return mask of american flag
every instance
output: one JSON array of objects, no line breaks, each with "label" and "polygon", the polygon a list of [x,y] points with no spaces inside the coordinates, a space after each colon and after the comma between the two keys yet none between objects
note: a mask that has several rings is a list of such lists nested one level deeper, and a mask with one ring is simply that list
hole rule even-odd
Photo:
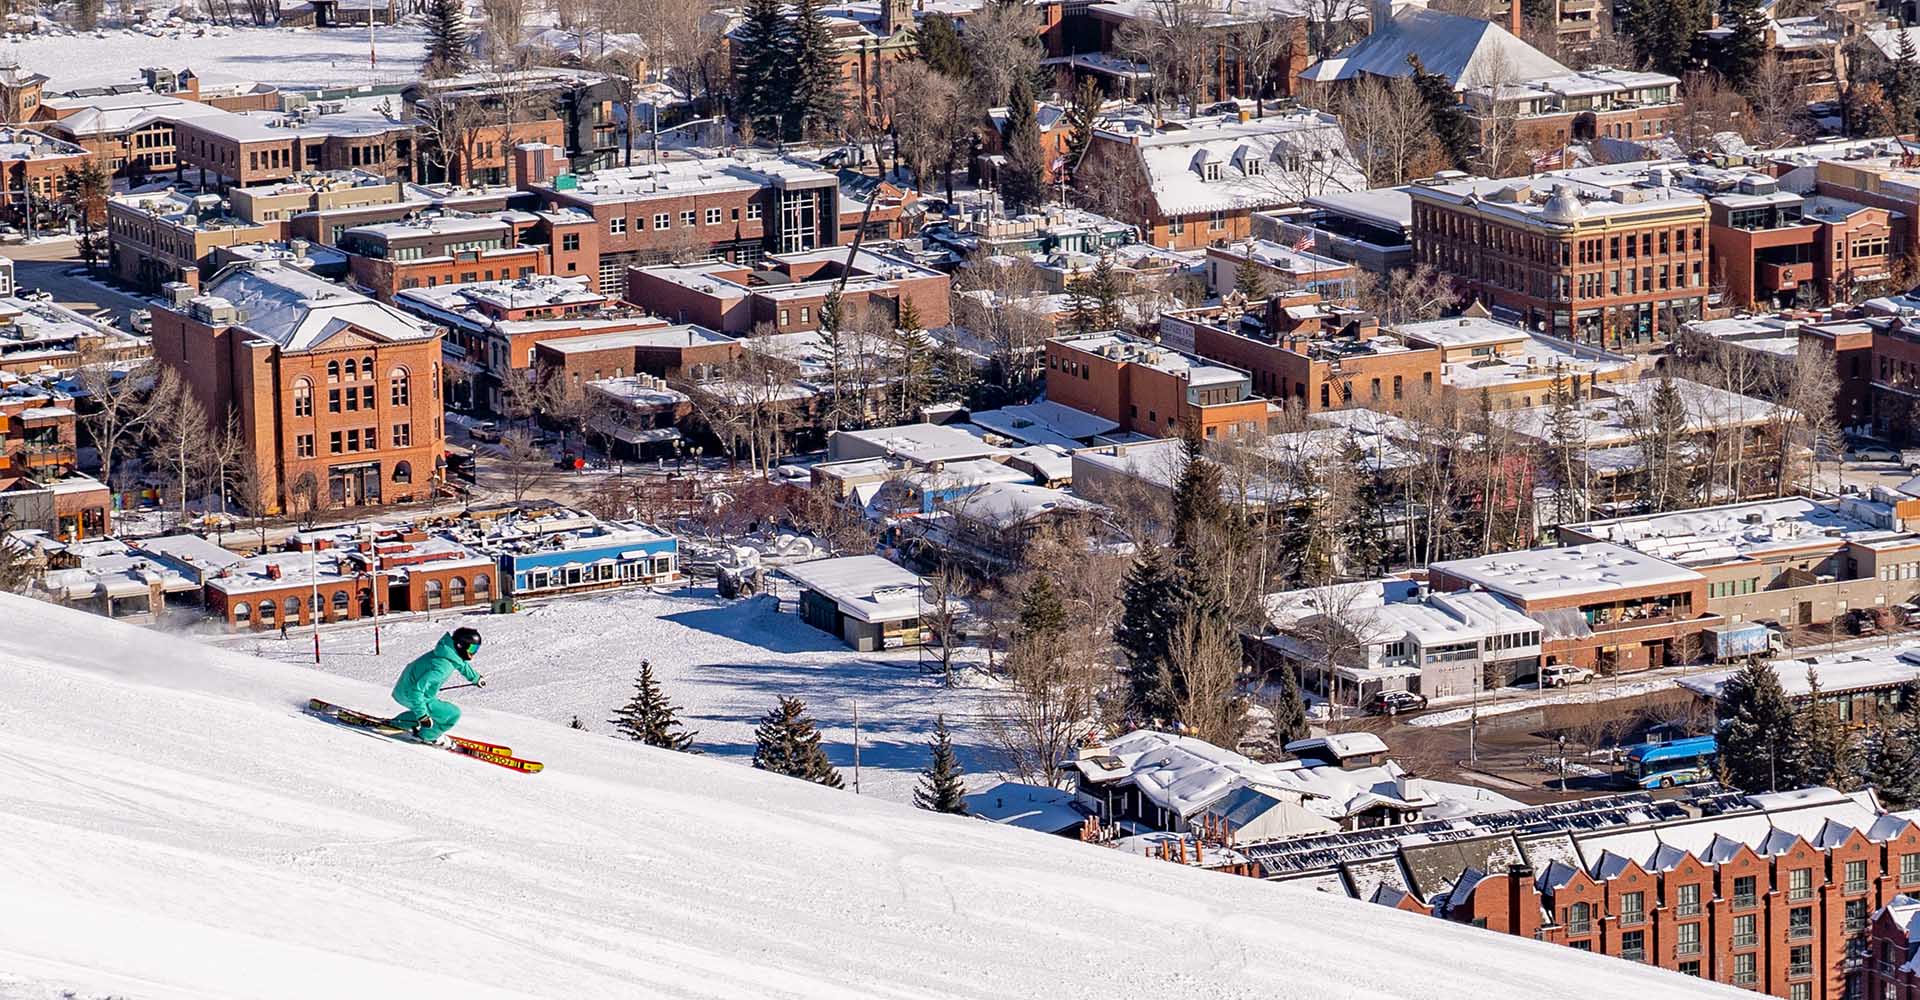
[{"label": "american flag", "polygon": [[1313,249],[1315,242],[1315,234],[1311,231],[1307,231],[1293,242],[1291,249],[1296,252],[1306,252]]}]

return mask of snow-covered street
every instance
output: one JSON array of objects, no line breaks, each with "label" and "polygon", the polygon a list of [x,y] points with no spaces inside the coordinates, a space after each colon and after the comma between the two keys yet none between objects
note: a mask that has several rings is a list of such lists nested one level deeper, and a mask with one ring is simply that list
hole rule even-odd
[{"label": "snow-covered street", "polygon": [[[778,612],[770,595],[732,603],[715,598],[710,587],[664,594],[629,592],[565,599],[514,614],[395,620],[382,625],[382,656],[374,656],[371,625],[322,632],[322,670],[362,680],[390,683],[406,662],[459,623],[476,626],[486,639],[477,663],[490,687],[449,692],[448,697],[462,706],[485,707],[565,723],[577,714],[593,733],[613,733],[605,719],[630,696],[640,660],[648,659],[668,696],[685,708],[681,716],[702,752],[744,764],[751,760],[756,724],[781,695],[802,697],[820,724],[828,753],[853,787],[853,708],[860,714],[862,792],[905,801],[928,758],[927,744],[937,715],[945,713],[962,763],[980,785],[997,765],[979,723],[986,683],[977,672],[962,673],[963,685],[949,690],[920,666],[921,654],[911,650],[860,654],[800,621],[796,614]],[[303,632],[284,640],[274,633],[219,640],[226,647],[294,663],[312,663],[311,636]],[[357,706],[385,712],[385,705]]]}]

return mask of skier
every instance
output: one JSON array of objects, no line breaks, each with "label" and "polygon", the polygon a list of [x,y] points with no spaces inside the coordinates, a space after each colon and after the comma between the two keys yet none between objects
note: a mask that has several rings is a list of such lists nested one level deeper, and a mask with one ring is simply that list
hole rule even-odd
[{"label": "skier", "polygon": [[437,745],[444,744],[444,734],[456,724],[462,714],[458,707],[437,697],[443,683],[456,670],[475,686],[486,687],[486,681],[470,663],[481,644],[480,634],[472,627],[461,627],[443,636],[433,648],[408,664],[396,683],[391,696],[407,710],[392,719],[393,725],[409,731],[422,742]]}]

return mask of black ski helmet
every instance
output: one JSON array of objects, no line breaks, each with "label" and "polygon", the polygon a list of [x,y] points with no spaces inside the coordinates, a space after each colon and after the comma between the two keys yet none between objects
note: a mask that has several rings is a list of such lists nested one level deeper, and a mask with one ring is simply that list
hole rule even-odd
[{"label": "black ski helmet", "polygon": [[453,644],[458,652],[467,659],[471,659],[481,645],[481,636],[477,629],[469,627],[460,627],[452,633]]}]

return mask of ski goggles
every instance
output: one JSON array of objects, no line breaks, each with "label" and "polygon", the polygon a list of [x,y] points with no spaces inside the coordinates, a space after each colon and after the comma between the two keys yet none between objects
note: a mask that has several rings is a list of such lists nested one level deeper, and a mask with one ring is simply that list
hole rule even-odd
[{"label": "ski goggles", "polygon": [[470,656],[480,648],[481,644],[481,640],[477,638],[468,642],[458,645],[458,648]]}]

